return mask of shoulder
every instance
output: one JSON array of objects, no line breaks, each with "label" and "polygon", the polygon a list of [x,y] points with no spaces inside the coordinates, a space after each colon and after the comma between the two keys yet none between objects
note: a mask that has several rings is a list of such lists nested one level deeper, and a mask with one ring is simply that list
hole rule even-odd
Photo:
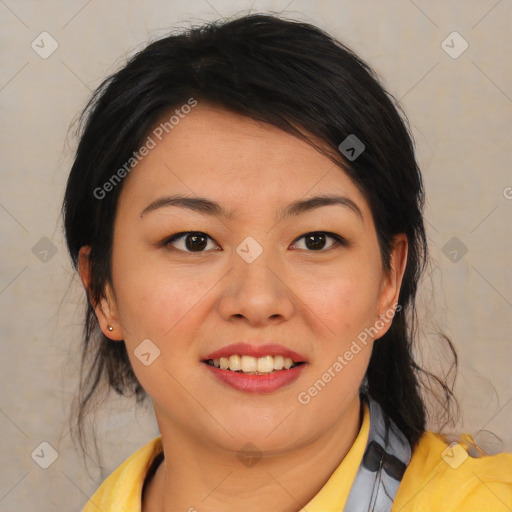
[{"label": "shoulder", "polygon": [[85,505],[82,512],[96,512],[100,510],[103,512],[139,512],[141,508],[141,497],[144,480],[148,470],[153,460],[163,450],[161,436],[159,436],[140,448],[129,457],[111,474],[104,481],[98,489]]},{"label": "shoulder", "polygon": [[407,468],[397,494],[393,511],[403,511],[426,512],[436,510],[464,512],[484,511],[489,512],[509,510],[512,508],[512,453],[502,453],[490,456],[471,457],[463,444],[456,443],[448,444],[440,434],[426,432],[413,451],[411,461]]}]

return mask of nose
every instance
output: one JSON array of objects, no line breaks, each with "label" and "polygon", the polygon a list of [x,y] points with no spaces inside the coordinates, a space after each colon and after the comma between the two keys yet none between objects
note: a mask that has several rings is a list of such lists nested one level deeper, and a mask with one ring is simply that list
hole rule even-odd
[{"label": "nose", "polygon": [[291,318],[294,311],[294,295],[290,283],[286,283],[286,277],[279,264],[273,259],[270,251],[264,250],[256,260],[249,263],[237,254],[233,254],[233,267],[226,277],[218,306],[218,311],[224,320],[245,322],[251,326],[258,327],[278,324]]}]

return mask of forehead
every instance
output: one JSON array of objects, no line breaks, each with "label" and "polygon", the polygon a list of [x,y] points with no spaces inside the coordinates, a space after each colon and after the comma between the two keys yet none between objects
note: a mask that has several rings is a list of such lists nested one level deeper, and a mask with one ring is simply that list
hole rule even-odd
[{"label": "forehead", "polygon": [[235,209],[251,208],[256,209],[272,206],[276,208],[299,198],[313,195],[338,193],[349,197],[358,204],[364,215],[368,213],[368,206],[363,196],[345,172],[328,158],[306,142],[273,126],[210,104],[200,103],[187,114],[180,117],[174,116],[172,125],[169,120],[173,113],[163,116],[149,134],[152,148],[131,171],[123,185],[120,204],[140,205],[153,201],[159,196],[178,192],[192,196],[208,196]]}]

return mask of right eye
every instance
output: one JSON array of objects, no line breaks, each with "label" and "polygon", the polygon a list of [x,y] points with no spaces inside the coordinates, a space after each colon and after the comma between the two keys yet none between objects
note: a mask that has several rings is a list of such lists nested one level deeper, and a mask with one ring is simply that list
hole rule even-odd
[{"label": "right eye", "polygon": [[[209,235],[201,232],[189,231],[174,234],[166,239],[163,244],[166,247],[172,246],[183,252],[205,252],[204,249],[207,245],[209,240],[214,241]],[[173,245],[179,243],[181,246]]]}]

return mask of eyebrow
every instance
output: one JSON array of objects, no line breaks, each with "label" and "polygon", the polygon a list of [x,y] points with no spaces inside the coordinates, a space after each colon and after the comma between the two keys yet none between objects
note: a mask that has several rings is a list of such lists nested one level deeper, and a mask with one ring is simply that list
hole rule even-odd
[{"label": "eyebrow", "polygon": [[[221,217],[230,219],[235,216],[233,211],[226,209],[217,202],[201,197],[189,197],[181,195],[173,195],[157,199],[144,208],[140,214],[140,217],[147,213],[166,207],[178,207],[190,210],[210,216]],[[364,222],[364,218],[360,209],[355,202],[346,197],[337,195],[321,195],[302,200],[295,201],[282,210],[278,220],[279,221],[291,216],[297,216],[321,207],[333,205],[340,205],[349,209],[354,213]]]}]

